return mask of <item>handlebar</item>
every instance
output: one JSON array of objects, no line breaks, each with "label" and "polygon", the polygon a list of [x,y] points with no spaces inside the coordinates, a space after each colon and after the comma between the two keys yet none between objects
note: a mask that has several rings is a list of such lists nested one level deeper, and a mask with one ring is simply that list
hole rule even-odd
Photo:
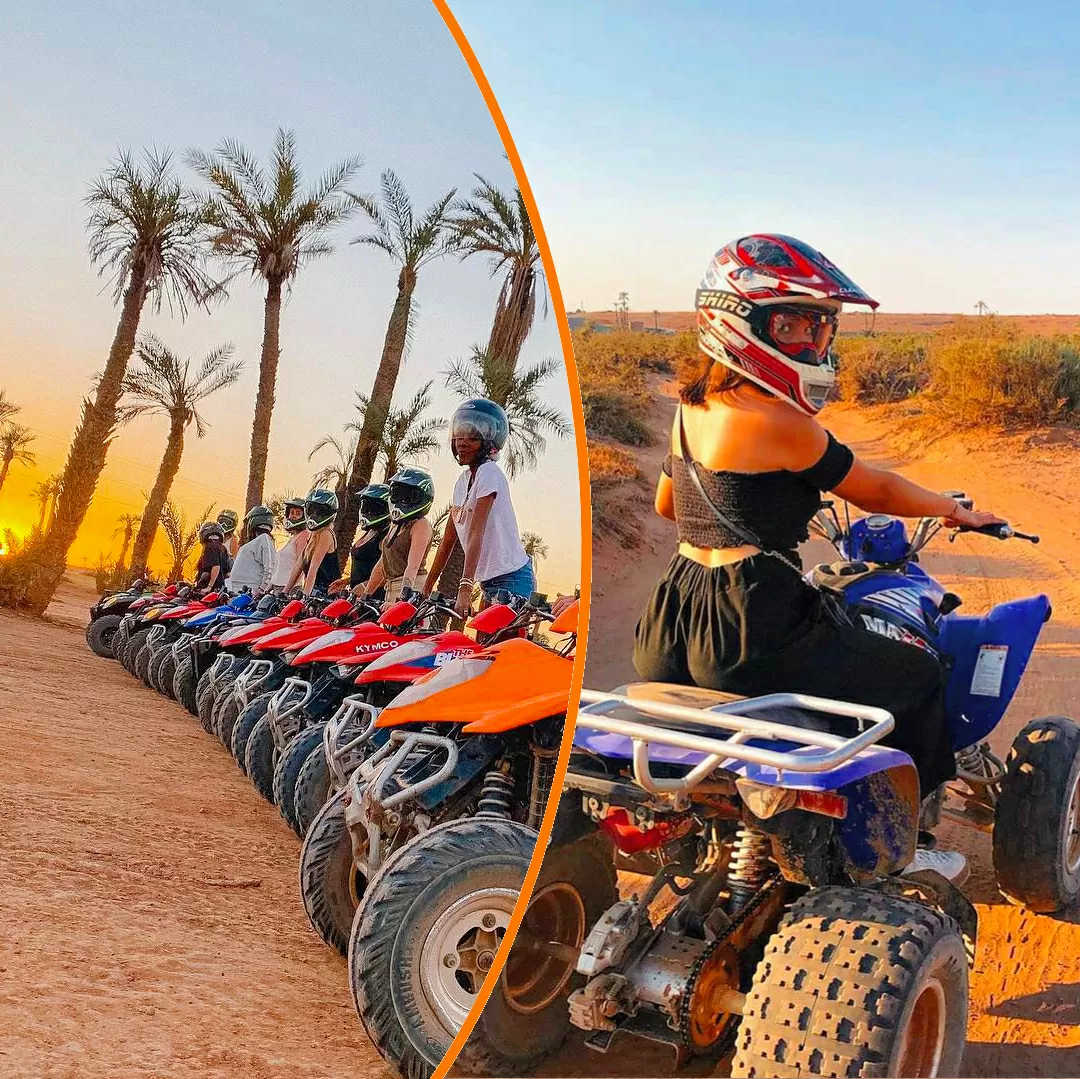
[{"label": "handlebar", "polygon": [[956,530],[950,538],[951,543],[957,533],[968,532],[989,536],[996,539],[1003,540],[1012,538],[1024,540],[1036,545],[1041,541],[1038,535],[1027,534],[1016,530],[1006,523],[1001,524],[993,524],[977,527],[962,526]]}]

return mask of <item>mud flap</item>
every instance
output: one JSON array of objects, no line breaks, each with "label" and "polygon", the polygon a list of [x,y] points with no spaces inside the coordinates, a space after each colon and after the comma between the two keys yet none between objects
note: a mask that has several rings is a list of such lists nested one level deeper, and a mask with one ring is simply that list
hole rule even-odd
[{"label": "mud flap", "polygon": [[928,904],[934,906],[953,919],[960,927],[970,968],[974,967],[978,927],[978,915],[974,906],[959,888],[935,870],[923,870],[898,877],[888,877],[883,890],[902,896],[915,892]]}]

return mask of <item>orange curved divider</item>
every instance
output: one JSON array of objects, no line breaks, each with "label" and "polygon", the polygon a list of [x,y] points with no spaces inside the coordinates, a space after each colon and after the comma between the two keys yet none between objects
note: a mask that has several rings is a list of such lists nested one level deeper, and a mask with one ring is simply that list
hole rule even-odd
[{"label": "orange curved divider", "polygon": [[[568,764],[584,669],[591,579],[591,509],[587,449],[579,382],[573,356],[572,341],[563,300],[546,234],[518,152],[490,85],[474,52],[445,0],[433,0],[462,53],[475,79],[501,138],[533,226],[562,343],[574,419],[582,525],[581,548],[580,628],[566,714],[566,728],[552,785],[552,792],[560,792]],[[531,896],[549,840],[558,803],[556,797],[549,800],[532,859],[508,928],[490,971],[459,1033],[431,1079],[444,1079],[472,1031],[500,976]]]}]

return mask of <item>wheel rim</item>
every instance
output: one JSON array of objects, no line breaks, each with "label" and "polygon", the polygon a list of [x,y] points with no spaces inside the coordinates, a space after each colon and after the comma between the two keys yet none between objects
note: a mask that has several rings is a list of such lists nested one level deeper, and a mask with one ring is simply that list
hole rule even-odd
[{"label": "wheel rim", "polygon": [[456,1034],[467,1016],[505,934],[517,897],[516,891],[500,888],[486,888],[471,893],[451,905],[436,920],[421,945],[419,966],[422,986],[428,1001],[448,1031]]},{"label": "wheel rim", "polygon": [[1080,768],[1073,779],[1073,785],[1069,801],[1069,805],[1066,821],[1064,841],[1065,849],[1065,862],[1067,873],[1071,876],[1076,874],[1080,868]]},{"label": "wheel rim", "polygon": [[[547,955],[535,948],[529,948],[509,957],[502,977],[510,1007],[523,1014],[532,1014],[545,1008],[560,995],[574,973],[575,965],[555,955]],[[576,952],[580,950],[586,931],[586,913],[584,903],[578,890],[565,882],[558,882],[539,890],[531,901],[520,930],[521,937],[539,942],[569,946]]]},{"label": "wheel rim", "polygon": [[117,629],[103,628],[100,635],[100,641],[105,648],[111,648],[114,640],[117,634]]},{"label": "wheel rim", "polygon": [[944,1044],[946,1011],[945,991],[939,979],[933,977],[924,984],[912,1008],[902,1035],[899,1057],[899,1068],[894,1074],[915,1079],[930,1079],[937,1076]]}]

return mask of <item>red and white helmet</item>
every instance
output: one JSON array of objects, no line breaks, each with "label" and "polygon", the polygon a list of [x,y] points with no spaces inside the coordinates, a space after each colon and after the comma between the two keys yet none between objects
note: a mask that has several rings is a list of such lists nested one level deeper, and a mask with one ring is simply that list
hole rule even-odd
[{"label": "red and white helmet", "polygon": [[700,348],[712,359],[738,372],[759,386],[812,415],[822,408],[836,377],[835,362],[831,348],[842,303],[863,304],[873,309],[880,306],[822,254],[794,238],[773,234],[755,234],[737,239],[717,252],[709,264],[695,300]]}]

